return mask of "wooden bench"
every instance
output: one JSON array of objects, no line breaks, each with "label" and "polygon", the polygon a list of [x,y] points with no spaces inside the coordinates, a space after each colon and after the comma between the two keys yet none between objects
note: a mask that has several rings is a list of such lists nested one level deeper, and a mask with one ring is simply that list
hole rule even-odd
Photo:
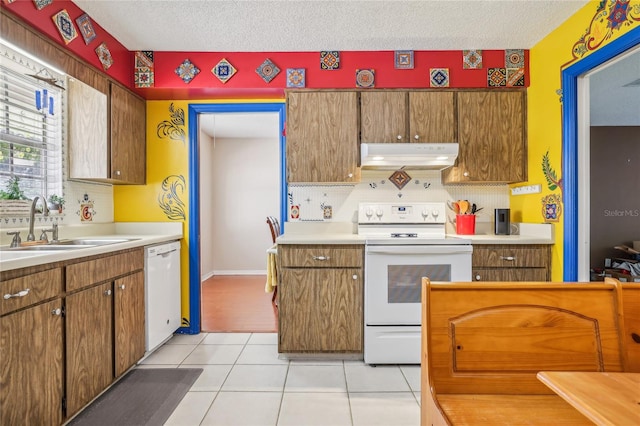
[{"label": "wooden bench", "polygon": [[424,277],[422,300],[422,426],[446,424],[483,425],[557,425],[592,424],[589,420],[554,393],[536,378],[537,371],[626,371],[627,362],[622,330],[622,291],[618,282],[596,283],[500,282],[466,283],[432,283]]}]

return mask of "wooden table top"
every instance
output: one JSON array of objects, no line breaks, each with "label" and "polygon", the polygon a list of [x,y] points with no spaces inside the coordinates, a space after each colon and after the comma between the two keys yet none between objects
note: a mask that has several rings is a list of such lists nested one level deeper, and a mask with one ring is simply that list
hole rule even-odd
[{"label": "wooden table top", "polygon": [[599,425],[613,425],[617,426],[632,425],[640,425],[640,373],[596,372],[541,372],[537,374],[538,379],[578,410],[590,420]]}]

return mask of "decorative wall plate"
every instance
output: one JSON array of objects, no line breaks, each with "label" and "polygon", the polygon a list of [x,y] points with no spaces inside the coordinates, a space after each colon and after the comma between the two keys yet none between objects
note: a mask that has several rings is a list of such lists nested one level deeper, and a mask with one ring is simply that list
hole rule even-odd
[{"label": "decorative wall plate", "polygon": [[113,59],[109,49],[108,49],[107,45],[103,41],[95,50],[97,55],[104,69],[104,70],[108,70],[113,64]]},{"label": "decorative wall plate", "polygon": [[214,67],[211,71],[222,83],[226,83],[237,71],[234,66],[223,57]]},{"label": "decorative wall plate", "polygon": [[430,87],[449,87],[449,68],[430,68]]},{"label": "decorative wall plate", "polygon": [[200,73],[200,69],[195,66],[189,59],[185,59],[182,64],[181,64],[175,69],[175,73],[187,84],[191,82],[196,75]]},{"label": "decorative wall plate", "polygon": [[271,81],[279,74],[280,70],[271,60],[267,58],[256,70],[256,72],[267,84]]},{"label": "decorative wall plate", "polygon": [[84,14],[79,17],[76,20],[79,30],[84,40],[86,45],[87,45],[96,38],[97,35],[91,22],[90,17],[86,14]]},{"label": "decorative wall plate", "polygon": [[396,170],[389,178],[389,180],[400,190],[410,182],[411,178],[411,176],[407,174],[404,170]]},{"label": "decorative wall plate", "polygon": [[401,51],[395,51],[395,60],[394,64],[396,69],[414,69],[414,52],[411,50],[403,50]]},{"label": "decorative wall plate", "polygon": [[339,69],[340,65],[340,51],[320,51],[320,68],[324,70],[334,70]]},{"label": "decorative wall plate", "polygon": [[463,69],[479,69],[483,68],[482,59],[482,50],[463,50]]},{"label": "decorative wall plate", "polygon": [[375,87],[375,69],[356,69],[356,87],[363,88],[371,88]]},{"label": "decorative wall plate", "polygon": [[78,34],[74,25],[66,9],[63,9],[52,17],[53,20],[62,38],[66,45],[76,38]]},{"label": "decorative wall plate", "polygon": [[506,86],[506,68],[488,68],[487,73],[487,81],[488,87],[495,87]]},{"label": "decorative wall plate", "polygon": [[524,80],[525,73],[524,68],[506,68],[506,87],[522,87],[525,85]]},{"label": "decorative wall plate", "polygon": [[286,70],[287,76],[287,87],[292,88],[304,88],[306,84],[306,72],[304,68],[290,68]]},{"label": "decorative wall plate", "polygon": [[524,51],[523,49],[506,49],[505,52],[505,68],[524,68],[525,64]]},{"label": "decorative wall plate", "polygon": [[[45,7],[53,3],[53,0],[33,0],[35,5],[38,10],[42,10]],[[14,1],[10,1],[7,3],[11,3]]]}]

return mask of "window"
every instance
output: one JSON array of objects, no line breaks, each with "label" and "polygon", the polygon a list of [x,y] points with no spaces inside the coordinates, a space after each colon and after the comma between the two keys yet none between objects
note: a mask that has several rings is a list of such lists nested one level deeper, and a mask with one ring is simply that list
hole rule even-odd
[{"label": "window", "polygon": [[[6,46],[0,46],[4,55],[0,70],[0,189],[5,189],[8,181],[17,176],[20,180],[20,186],[26,197],[31,199],[36,196],[42,195],[48,198],[52,194],[62,195],[62,89],[32,76],[34,75],[57,80],[49,70],[35,63],[29,64],[27,59],[19,58],[17,54],[7,54]],[[5,60],[8,55],[10,60]]]}]

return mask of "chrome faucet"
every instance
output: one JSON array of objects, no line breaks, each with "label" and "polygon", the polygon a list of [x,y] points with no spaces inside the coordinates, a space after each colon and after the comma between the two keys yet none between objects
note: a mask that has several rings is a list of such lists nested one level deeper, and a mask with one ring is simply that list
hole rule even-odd
[{"label": "chrome faucet", "polygon": [[35,213],[35,208],[38,200],[40,199],[43,206],[43,215],[48,217],[49,211],[46,201],[46,198],[41,195],[34,197],[30,210],[29,232],[27,237],[27,241],[34,241],[35,239],[34,231]]}]

